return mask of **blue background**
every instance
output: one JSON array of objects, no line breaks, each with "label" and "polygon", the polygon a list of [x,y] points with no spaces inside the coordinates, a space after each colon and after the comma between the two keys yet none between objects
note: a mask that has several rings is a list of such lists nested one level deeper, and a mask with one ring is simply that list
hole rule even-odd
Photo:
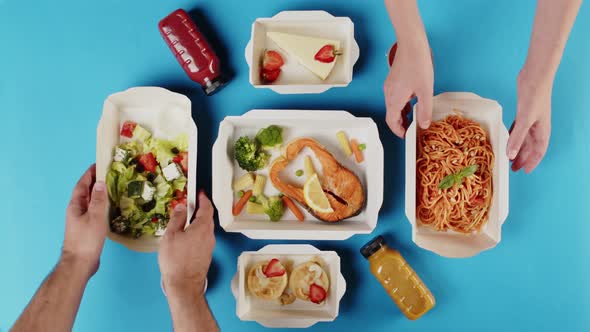
[{"label": "blue background", "polygon": [[[553,133],[548,155],[533,174],[511,174],[510,214],[503,228],[503,241],[494,249],[469,259],[446,259],[416,247],[411,241],[410,226],[403,213],[403,143],[386,129],[382,84],[388,71],[385,55],[395,38],[382,1],[291,0],[157,1],[152,0],[52,1],[0,0],[0,140],[1,144],[0,201],[0,329],[7,331],[57,260],[63,236],[64,212],[75,182],[95,157],[95,131],[105,97],[133,86],[158,85],[187,94],[193,101],[195,118],[199,128],[198,184],[211,192],[210,150],[216,136],[218,123],[227,115],[238,115],[255,108],[345,109],[361,116],[372,116],[379,124],[386,157],[385,199],[377,228],[373,235],[356,236],[344,242],[313,242],[319,248],[339,251],[348,288],[336,322],[316,324],[310,331],[413,331],[527,331],[588,331],[590,324],[590,242],[589,177],[590,147],[587,136],[590,126],[590,74],[589,51],[590,14],[586,3],[582,6],[556,78],[553,99]],[[517,73],[525,60],[536,1],[502,1],[440,0],[419,2],[434,54],[436,91],[470,91],[499,101],[504,106],[504,122],[509,126],[515,116]],[[291,9],[325,9],[335,15],[352,17],[361,51],[353,82],[347,88],[335,89],[320,95],[279,95],[267,90],[255,90],[248,82],[248,68],[243,56],[253,20]],[[88,285],[74,328],[78,331],[159,331],[172,329],[167,304],[159,288],[159,273],[156,254],[137,254],[107,240],[100,270]],[[205,99],[198,87],[186,78],[157,31],[157,21],[179,7],[199,10],[219,52],[235,75],[233,82],[217,95]],[[386,234],[392,246],[398,247],[436,296],[437,307],[418,321],[407,321],[370,274],[366,263],[357,250],[375,234]],[[224,331],[263,331],[257,323],[238,321],[229,285],[236,268],[236,258],[243,250],[256,250],[272,241],[256,241],[218,229],[208,297],[213,313]]]}]

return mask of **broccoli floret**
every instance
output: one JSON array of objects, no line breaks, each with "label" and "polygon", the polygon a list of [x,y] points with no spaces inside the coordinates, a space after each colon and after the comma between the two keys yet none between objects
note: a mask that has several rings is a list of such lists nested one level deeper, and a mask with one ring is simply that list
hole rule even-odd
[{"label": "broccoli floret", "polygon": [[250,172],[258,170],[263,168],[267,165],[270,155],[264,151],[260,149],[259,144],[255,140],[251,140],[248,136],[244,136],[239,138],[236,142],[234,146],[234,155],[240,167],[245,170]]},{"label": "broccoli floret", "polygon": [[272,196],[267,198],[261,195],[256,198],[260,201],[264,208],[264,213],[268,215],[271,221],[279,221],[282,217],[284,213],[284,207],[283,202],[280,196]]},{"label": "broccoli floret", "polygon": [[121,234],[125,233],[128,231],[129,227],[129,222],[126,218],[122,216],[118,216],[117,218],[113,219],[110,223],[111,230],[116,233]]},{"label": "broccoli floret", "polygon": [[256,136],[256,140],[261,144],[263,148],[272,148],[280,146],[283,142],[282,132],[282,128],[276,125],[272,125],[268,127],[260,130]]}]

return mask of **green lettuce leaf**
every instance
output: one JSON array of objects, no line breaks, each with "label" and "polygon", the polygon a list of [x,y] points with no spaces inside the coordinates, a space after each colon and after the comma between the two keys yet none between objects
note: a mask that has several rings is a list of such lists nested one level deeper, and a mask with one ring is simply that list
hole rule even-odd
[{"label": "green lettuce leaf", "polygon": [[182,152],[183,151],[188,151],[189,143],[189,138],[187,134],[185,133],[177,136],[172,142],[173,146],[174,144],[178,150]]},{"label": "green lettuce leaf", "polygon": [[153,211],[156,214],[160,214],[164,216],[167,216],[168,214],[167,208],[169,201],[169,199],[160,199],[156,200],[156,205]]},{"label": "green lettuce leaf", "polygon": [[133,220],[133,216],[139,212],[139,209],[135,202],[135,200],[126,196],[121,196],[119,202],[119,207],[121,211],[121,215],[124,217],[130,219],[128,220]]},{"label": "green lettuce leaf", "polygon": [[117,179],[117,193],[118,197],[120,197],[127,193],[127,187],[128,183],[134,179],[134,167],[129,167],[122,173],[120,173]]},{"label": "green lettuce leaf", "polygon": [[119,197],[117,187],[117,182],[118,176],[119,176],[117,172],[112,169],[108,171],[106,178],[106,184],[108,193],[111,200],[111,201],[115,202],[119,202]]},{"label": "green lettuce leaf", "polygon": [[118,173],[123,174],[127,170],[127,166],[124,163],[120,162],[113,162],[111,165],[111,170],[112,170]]},{"label": "green lettuce leaf", "polygon": [[156,198],[162,198],[171,197],[173,192],[172,188],[167,182],[163,182],[156,185],[156,195],[155,193]]},{"label": "green lettuce leaf", "polygon": [[171,150],[175,147],[173,143],[167,140],[159,139],[153,139],[151,144],[152,148],[152,152],[153,152],[157,160],[163,168],[171,162],[175,155]]},{"label": "green lettuce leaf", "polygon": [[173,193],[175,190],[183,191],[185,187],[187,182],[187,178],[183,176],[179,178],[174,180],[172,183],[172,189]]},{"label": "green lettuce leaf", "polygon": [[156,227],[153,226],[158,224],[148,222],[150,223],[146,223],[142,228],[142,230],[143,234],[154,235],[155,235]]},{"label": "green lettuce leaf", "polygon": [[130,151],[132,156],[135,156],[141,153],[142,147],[135,141],[129,141],[131,142],[124,143],[119,145],[119,148],[129,151]]}]

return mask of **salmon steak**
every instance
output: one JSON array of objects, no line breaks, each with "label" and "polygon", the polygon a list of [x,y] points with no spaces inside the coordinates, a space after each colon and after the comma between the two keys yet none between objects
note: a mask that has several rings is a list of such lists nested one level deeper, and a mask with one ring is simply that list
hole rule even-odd
[{"label": "salmon steak", "polygon": [[[361,182],[357,176],[351,171],[339,163],[331,153],[316,140],[309,138],[299,138],[287,144],[284,149],[283,156],[274,160],[270,168],[269,176],[273,185],[285,195],[295,200],[304,207],[313,215],[320,220],[330,223],[334,223],[358,215],[361,211],[365,202],[365,193]],[[304,197],[303,188],[284,182],[280,177],[280,173],[295,159],[302,150],[307,147],[311,149],[315,156],[319,161],[322,167],[320,180],[322,188],[334,212],[324,213],[313,211],[306,203]]]}]

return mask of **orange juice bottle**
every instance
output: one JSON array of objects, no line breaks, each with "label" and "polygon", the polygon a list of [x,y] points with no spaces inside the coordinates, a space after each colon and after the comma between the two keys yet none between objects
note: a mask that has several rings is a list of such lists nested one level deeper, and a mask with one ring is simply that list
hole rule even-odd
[{"label": "orange juice bottle", "polygon": [[366,244],[361,249],[361,253],[365,258],[369,260],[371,273],[375,276],[407,318],[411,320],[417,319],[435,306],[435,300],[433,295],[397,250],[392,249],[387,246],[383,237],[378,236]]}]

